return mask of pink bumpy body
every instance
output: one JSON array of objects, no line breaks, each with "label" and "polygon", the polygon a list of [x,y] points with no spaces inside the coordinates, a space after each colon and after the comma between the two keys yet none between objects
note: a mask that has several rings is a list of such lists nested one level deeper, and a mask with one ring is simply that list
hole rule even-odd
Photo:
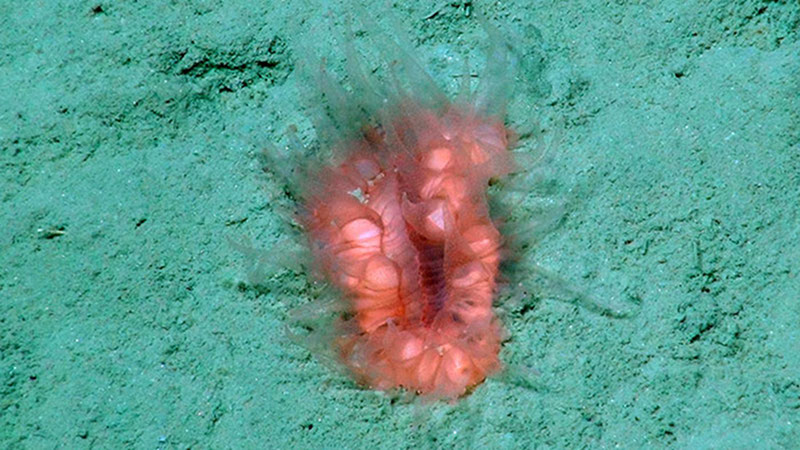
[{"label": "pink bumpy body", "polygon": [[325,277],[340,289],[346,302],[346,312],[335,345],[341,359],[361,383],[380,390],[399,388],[440,398],[457,398],[501,368],[498,356],[503,331],[492,310],[502,246],[501,236],[489,216],[486,191],[489,179],[507,174],[511,167],[508,131],[501,122],[452,105],[436,111],[410,103],[380,128],[367,129],[363,138],[343,143],[344,160],[321,171],[304,203],[303,224],[308,231],[314,256]]}]

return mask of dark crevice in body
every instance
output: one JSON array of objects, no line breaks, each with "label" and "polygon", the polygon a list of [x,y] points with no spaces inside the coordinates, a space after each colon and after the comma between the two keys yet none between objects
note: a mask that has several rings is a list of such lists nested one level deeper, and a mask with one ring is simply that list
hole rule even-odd
[{"label": "dark crevice in body", "polygon": [[420,277],[419,281],[424,303],[422,310],[422,322],[428,326],[436,316],[444,307],[447,300],[447,285],[444,264],[444,245],[429,241],[412,230],[409,230],[411,241],[416,249],[418,268]]}]

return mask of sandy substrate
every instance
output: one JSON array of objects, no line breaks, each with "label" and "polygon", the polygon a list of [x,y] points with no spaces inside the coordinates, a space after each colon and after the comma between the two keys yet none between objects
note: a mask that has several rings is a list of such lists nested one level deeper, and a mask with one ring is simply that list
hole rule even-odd
[{"label": "sandy substrate", "polygon": [[673,1],[618,7],[603,1],[555,2],[401,2],[392,9],[418,57],[449,92],[455,89],[466,58],[477,68],[486,36],[472,9],[479,10],[527,56],[520,80],[523,90],[508,114],[512,127],[540,114],[547,134],[562,136],[550,166],[560,186],[576,195],[562,223],[525,256],[587,293],[593,304],[624,312],[626,317],[611,317],[592,307],[530,295],[500,312],[511,335],[501,355],[512,367],[539,372],[526,385],[513,377],[489,380],[457,404],[422,405],[363,389],[292,342],[283,331],[291,308],[309,303],[319,292],[300,271],[280,270],[257,289],[248,284],[243,258],[226,241],[244,236],[266,249],[288,232],[281,211],[291,205],[283,184],[263,171],[257,155],[270,142],[284,143],[287,126],[297,125],[306,144],[315,141],[300,98],[309,85],[297,72],[299,42],[330,50],[328,63],[341,73],[344,53],[329,31],[325,13],[339,4],[300,7],[252,1],[138,2],[2,1],[0,6],[0,447],[279,448],[584,447],[777,448],[800,443],[800,104],[800,7],[795,1]]}]

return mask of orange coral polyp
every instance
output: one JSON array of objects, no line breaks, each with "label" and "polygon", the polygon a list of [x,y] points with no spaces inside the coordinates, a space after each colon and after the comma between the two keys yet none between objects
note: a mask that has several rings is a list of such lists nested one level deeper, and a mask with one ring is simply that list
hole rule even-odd
[{"label": "orange coral polyp", "polygon": [[506,175],[511,165],[506,128],[500,122],[451,105],[441,112],[406,103],[402,113],[380,129],[367,130],[364,138],[344,143],[344,161],[319,173],[318,184],[305,199],[303,223],[309,233],[312,248],[325,276],[341,290],[352,318],[335,343],[342,360],[360,382],[379,390],[402,388],[426,395],[445,398],[459,397],[500,368],[501,327],[492,310],[500,260],[501,236],[488,215],[486,191],[488,178]]}]

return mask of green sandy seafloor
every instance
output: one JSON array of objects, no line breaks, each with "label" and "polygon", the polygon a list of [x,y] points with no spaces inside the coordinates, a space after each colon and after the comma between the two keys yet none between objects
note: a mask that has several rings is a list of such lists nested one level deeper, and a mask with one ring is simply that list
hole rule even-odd
[{"label": "green sandy seafloor", "polygon": [[[560,128],[561,138],[550,166],[563,186],[578,186],[584,194],[559,225],[530,252],[535,261],[606,306],[631,311],[629,318],[611,318],[576,304],[533,297],[502,314],[510,336],[501,354],[506,362],[538,371],[534,388],[491,378],[457,404],[418,405],[358,387],[290,341],[284,332],[290,308],[312,300],[313,291],[304,273],[282,270],[260,290],[247,287],[244,261],[225,238],[247,236],[258,246],[269,249],[286,227],[278,209],[291,205],[283,186],[263,172],[257,156],[268,142],[285,143],[285,129],[296,123],[305,143],[315,139],[298,96],[308,87],[295,69],[299,59],[292,42],[311,42],[331,49],[329,64],[341,72],[344,55],[329,32],[327,11],[348,9],[337,3],[225,1],[165,2],[0,1],[0,448],[432,448],[436,447],[491,448],[567,447],[572,448],[799,448],[800,433],[800,1],[606,1],[394,2],[392,13],[411,38],[414,53],[442,86],[451,89],[466,57],[477,66],[486,37],[475,9],[505,34],[523,37],[513,44],[540,63],[524,66],[549,86],[542,98],[520,99]],[[282,286],[292,297],[277,299],[268,286]]]}]

